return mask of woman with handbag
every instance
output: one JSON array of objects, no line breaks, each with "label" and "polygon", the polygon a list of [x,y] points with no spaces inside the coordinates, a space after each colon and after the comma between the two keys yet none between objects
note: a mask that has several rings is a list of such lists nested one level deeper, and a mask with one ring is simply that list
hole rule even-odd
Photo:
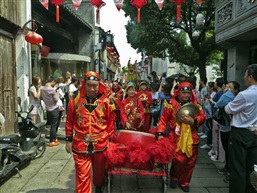
[{"label": "woman with handbag", "polygon": [[[225,165],[222,169],[218,169],[218,173],[223,174],[229,174],[228,159],[228,145],[231,127],[230,124],[231,118],[229,114],[228,114],[224,111],[224,107],[235,98],[235,96],[239,93],[240,85],[238,82],[234,81],[229,81],[231,82],[228,82],[224,91],[224,93],[215,104],[213,108],[217,109],[213,117],[218,123],[218,128],[220,131],[220,137],[223,148],[225,152]],[[224,182],[228,182],[228,178],[225,178]]]}]

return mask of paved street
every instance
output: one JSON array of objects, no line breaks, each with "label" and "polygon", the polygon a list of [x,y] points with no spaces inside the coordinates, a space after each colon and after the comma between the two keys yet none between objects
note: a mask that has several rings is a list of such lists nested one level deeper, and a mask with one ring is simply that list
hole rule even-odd
[{"label": "paved street", "polygon": [[[66,153],[64,146],[65,142],[60,139],[61,145],[54,147],[47,147],[45,154],[41,158],[31,161],[31,164],[22,170],[21,171],[22,177],[15,175],[0,187],[0,193],[75,193],[75,175],[74,164],[72,156]],[[210,161],[207,151],[199,149],[199,155],[196,167],[194,171],[192,180],[190,184],[190,193],[228,193],[228,184],[224,183],[223,180],[224,176],[217,173],[217,167],[219,168],[223,167],[223,163]],[[112,193],[163,193],[162,178],[150,176],[150,177],[130,175],[113,175],[111,182],[112,185],[111,190]],[[179,188],[174,189],[168,188],[167,193],[182,193],[183,191]],[[60,133],[64,134],[63,123],[62,123]],[[104,190],[104,193],[107,193],[107,185]]]}]

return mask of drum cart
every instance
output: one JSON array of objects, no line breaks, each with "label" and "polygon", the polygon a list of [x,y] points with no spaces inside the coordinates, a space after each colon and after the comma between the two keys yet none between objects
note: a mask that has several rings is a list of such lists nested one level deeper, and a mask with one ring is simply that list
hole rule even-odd
[{"label": "drum cart", "polygon": [[[108,193],[111,193],[111,189],[112,179],[115,175],[121,175],[119,176],[126,175],[145,176],[162,177],[162,183],[163,193],[166,193],[169,185],[169,164],[161,164],[155,163],[154,159],[150,155],[143,163],[142,159],[145,159],[149,153],[145,154],[144,150],[149,150],[147,149],[153,147],[157,147],[152,145],[156,144],[156,139],[155,135],[149,133],[127,130],[119,130],[116,140],[115,145],[110,146],[107,151],[107,152],[111,153],[107,157],[108,160],[114,162],[108,162],[111,164],[107,164],[108,169],[107,170],[108,178],[107,176],[108,182]],[[135,159],[139,159],[139,164],[135,164]],[[122,154],[120,150],[124,150],[127,154]],[[116,160],[121,160],[120,164],[116,164]],[[162,151],[163,147],[159,149]],[[122,157],[122,159],[118,158]],[[132,148],[130,147],[135,146]]]},{"label": "drum cart", "polygon": [[[162,183],[163,193],[167,193],[167,190],[169,186],[169,174],[168,170],[169,166],[168,164],[162,165],[155,164],[152,171],[147,171],[139,170],[124,168],[113,168],[108,170],[108,193],[111,193],[111,183],[113,175],[126,175],[145,176],[149,176],[158,177],[162,177]],[[120,192],[122,192],[121,190]]]}]

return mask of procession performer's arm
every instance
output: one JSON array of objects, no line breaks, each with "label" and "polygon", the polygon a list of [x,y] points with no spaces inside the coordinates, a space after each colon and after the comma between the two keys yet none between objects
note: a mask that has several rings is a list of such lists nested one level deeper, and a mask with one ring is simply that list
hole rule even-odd
[{"label": "procession performer's arm", "polygon": [[[68,104],[67,113],[65,128],[66,138],[65,137],[66,145],[66,149],[67,153],[72,153],[72,147],[73,131],[73,127],[75,123],[75,117],[76,113],[75,102],[73,97],[71,97]],[[79,93],[78,96],[77,95],[76,100],[79,98]]]}]

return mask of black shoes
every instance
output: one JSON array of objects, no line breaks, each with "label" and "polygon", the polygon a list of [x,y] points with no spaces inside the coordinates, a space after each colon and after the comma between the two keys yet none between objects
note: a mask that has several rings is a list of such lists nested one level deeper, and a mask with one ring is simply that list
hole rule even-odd
[{"label": "black shoes", "polygon": [[229,182],[230,175],[228,173],[225,178],[222,180],[226,183],[230,183]]},{"label": "black shoes", "polygon": [[174,189],[177,187],[178,183],[178,181],[176,180],[170,180],[170,187]]},{"label": "black shoes", "polygon": [[[174,189],[178,186],[178,181],[176,180],[170,180],[170,187]],[[183,190],[181,191],[188,192],[189,192],[189,186],[181,186],[179,187]]]},{"label": "black shoes", "polygon": [[189,192],[189,186],[180,186],[180,188],[181,188],[183,192]]},{"label": "black shoes", "polygon": [[229,171],[227,167],[225,166],[224,168],[220,169],[217,170],[218,173],[224,175],[230,174],[229,173]]},{"label": "black shoes", "polygon": [[101,187],[95,187],[95,193],[102,193]]}]

